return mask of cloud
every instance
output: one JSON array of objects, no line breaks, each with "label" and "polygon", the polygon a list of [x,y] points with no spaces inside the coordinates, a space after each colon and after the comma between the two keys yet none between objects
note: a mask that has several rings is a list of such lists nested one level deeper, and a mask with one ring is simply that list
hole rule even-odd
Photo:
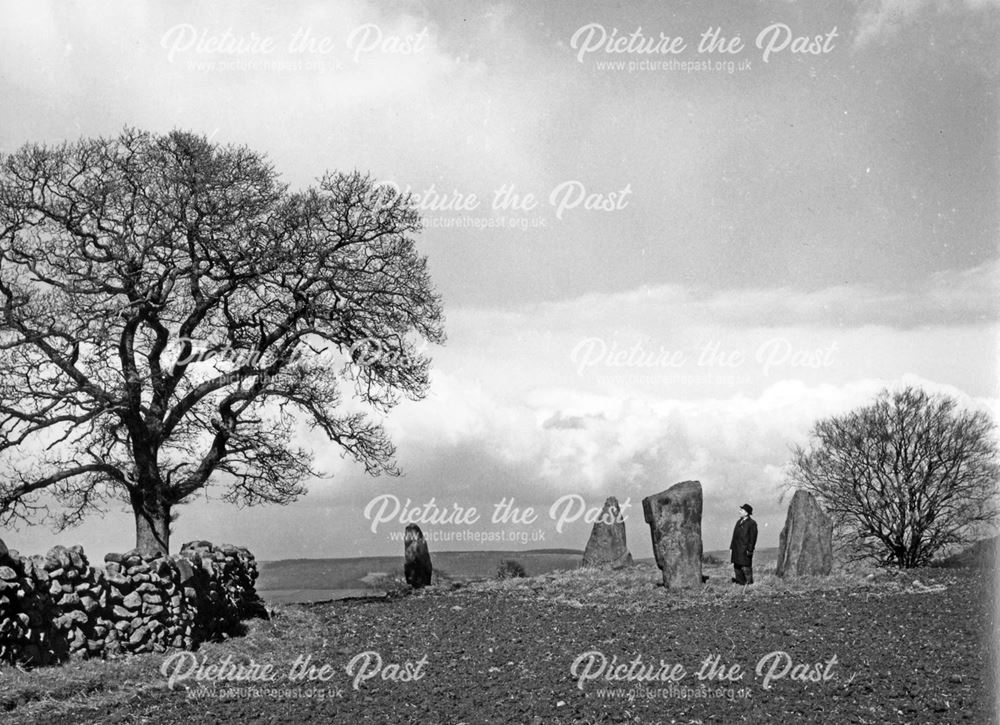
[{"label": "cloud", "polygon": [[[796,380],[808,385],[845,385],[859,379],[893,380],[907,374],[957,384],[974,396],[992,395],[997,383],[996,343],[1000,329],[997,319],[997,263],[964,270],[938,272],[925,284],[891,292],[860,285],[845,285],[808,292],[789,288],[729,290],[713,293],[696,288],[671,285],[585,295],[555,302],[497,308],[452,308],[448,313],[449,343],[443,348],[430,350],[437,368],[465,379],[474,378],[483,392],[499,394],[508,399],[523,399],[541,390],[572,389],[578,397],[587,395],[686,400],[727,399],[740,395],[757,396],[778,381]],[[551,427],[564,427],[593,412],[583,407],[552,420]]]},{"label": "cloud", "polygon": [[653,315],[662,320],[675,320],[682,317],[690,322],[761,326],[815,325],[858,326],[871,324],[902,328],[940,324],[968,323],[1000,320],[1000,259],[967,269],[940,270],[920,284],[894,291],[867,285],[849,284],[805,291],[790,287],[747,288],[716,291],[679,285],[648,286],[618,293],[593,293],[569,300],[533,307],[534,314],[551,312],[556,315],[563,311],[584,320],[605,319],[615,316],[631,319]]},{"label": "cloud", "polygon": [[[867,403],[882,387],[906,383],[953,395],[966,404],[998,411],[995,363],[989,363],[997,341],[995,264],[959,271],[940,271],[923,288],[886,292],[850,285],[810,293],[791,290],[734,290],[710,295],[676,285],[588,295],[556,302],[491,309],[458,308],[449,312],[449,344],[436,351],[431,391],[426,400],[404,403],[386,420],[406,475],[393,483],[372,482],[350,471],[314,490],[316,497],[358,512],[377,491],[392,490],[418,501],[476,503],[487,508],[506,498],[543,510],[560,496],[577,494],[597,506],[609,494],[634,502],[681,480],[700,479],[706,495],[706,547],[722,547],[734,499],[751,501],[775,541],[785,511],[780,495],[791,444],[804,442],[814,421]],[[656,365],[659,347],[681,340],[714,340],[725,350],[744,353],[742,362],[732,368],[690,357],[677,369]],[[761,343],[777,338],[815,350],[831,339],[838,344],[827,364],[817,367],[789,363],[768,368],[760,357]],[[582,369],[573,350],[593,338],[607,345],[601,361]],[[552,545],[581,547],[588,531],[573,525]],[[646,537],[640,515],[629,523],[629,537]],[[831,308],[838,311],[838,325],[830,325]]]},{"label": "cloud", "polygon": [[786,460],[790,443],[804,441],[811,424],[819,418],[840,413],[868,401],[885,386],[902,382],[951,393],[970,405],[984,405],[956,388],[907,375],[898,381],[863,379],[844,385],[809,385],[790,379],[772,384],[757,396],[736,395],[726,398],[691,400],[644,397],[598,396],[566,388],[540,390],[519,401],[507,401],[472,390],[461,381],[437,373],[434,385],[448,393],[436,403],[444,410],[463,410],[463,436],[454,438],[455,421],[417,403],[392,423],[407,475],[419,478],[429,456],[439,473],[432,481],[418,481],[417,485],[452,496],[470,485],[463,475],[440,475],[449,450],[463,451],[454,461],[455,468],[468,471],[484,461],[531,473],[529,481],[512,476],[506,483],[511,492],[537,500],[540,492],[614,493],[615,488],[639,492],[685,478],[702,478],[708,491],[725,492],[738,484],[764,497],[777,482],[774,471]]},{"label": "cloud", "polygon": [[[537,133],[540,104],[526,105],[519,98],[540,95],[537,81],[517,81],[486,58],[461,52],[464,46],[513,48],[518,35],[507,28],[503,12],[476,24],[476,35],[457,44],[453,33],[420,7],[390,10],[363,0],[342,0],[335,3],[306,3],[291,13],[265,3],[223,2],[170,9],[115,2],[84,12],[43,2],[29,7],[4,3],[6,21],[0,29],[4,73],[0,78],[0,90],[20,100],[24,112],[3,130],[0,149],[10,150],[24,141],[60,141],[79,135],[116,134],[126,123],[161,132],[180,126],[213,135],[214,140],[265,149],[294,186],[311,183],[325,168],[368,168],[378,179],[423,185],[441,178],[462,190],[479,190],[478,180],[536,178],[536,162],[525,147]],[[506,108],[502,123],[487,123],[496,107]]]},{"label": "cloud", "polygon": [[[318,505],[338,505],[345,513],[344,532],[357,531],[354,540],[372,547],[382,545],[379,537],[365,535],[362,512],[369,499],[389,491],[417,507],[432,500],[441,506],[476,506],[487,512],[504,500],[545,512],[561,497],[571,494],[596,507],[610,494],[635,506],[627,528],[635,550],[644,557],[646,532],[638,507],[642,498],[683,480],[701,480],[705,494],[705,535],[707,548],[723,548],[732,510],[738,503],[751,500],[762,524],[770,525],[763,546],[775,546],[786,503],[781,498],[791,444],[806,442],[812,424],[820,418],[840,414],[870,401],[883,387],[910,384],[955,396],[965,405],[996,409],[998,400],[973,398],[956,387],[909,375],[895,380],[861,379],[842,385],[810,385],[794,380],[778,381],[758,394],[690,400],[641,396],[598,395],[565,387],[539,389],[517,400],[488,392],[478,385],[438,371],[433,378],[436,395],[429,408],[417,402],[394,414],[391,427],[405,474],[399,481],[374,481],[350,473],[330,487],[309,494]],[[548,546],[582,547],[590,528],[578,521],[559,534],[549,530]]]},{"label": "cloud", "polygon": [[582,416],[566,415],[558,411],[543,422],[541,428],[546,429],[577,430],[587,430],[589,422],[598,422],[605,418],[601,415]]},{"label": "cloud", "polygon": [[905,27],[913,24],[922,16],[934,13],[939,15],[981,11],[1000,8],[1000,0],[870,0],[862,5],[857,17],[857,26],[854,43],[856,48],[879,42],[884,42],[894,37]]}]

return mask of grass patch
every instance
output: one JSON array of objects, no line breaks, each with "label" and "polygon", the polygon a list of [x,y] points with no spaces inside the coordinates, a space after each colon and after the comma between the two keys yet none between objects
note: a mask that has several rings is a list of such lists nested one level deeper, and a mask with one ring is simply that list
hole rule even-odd
[{"label": "grass patch", "polygon": [[496,579],[522,578],[526,577],[526,572],[524,566],[518,561],[510,559],[503,559],[499,565],[496,574]]},{"label": "grass patch", "polygon": [[881,573],[862,568],[838,571],[827,577],[802,577],[786,579],[775,576],[773,567],[766,568],[759,574],[753,585],[745,587],[732,584],[729,566],[704,566],[703,571],[709,578],[700,589],[664,590],[660,571],[653,564],[642,562],[632,567],[614,570],[583,568],[554,572],[532,577],[497,579],[471,583],[465,591],[470,594],[482,593],[524,597],[577,607],[614,608],[632,612],[665,606],[678,608],[728,602],[747,597],[767,597],[849,589],[871,593],[900,591],[910,582],[888,573]]},{"label": "grass patch", "polygon": [[[400,569],[400,571],[371,573],[361,580],[365,587],[376,592],[385,592],[391,598],[395,598],[405,596],[415,591],[407,582],[403,573]],[[454,588],[459,584],[445,571],[433,568],[430,587],[435,588],[449,589]]]},{"label": "grass patch", "polygon": [[[151,693],[167,690],[167,680],[161,669],[167,657],[179,650],[169,650],[165,653],[148,653],[127,655],[106,659],[75,660],[65,665],[35,668],[27,671],[13,666],[0,666],[0,715],[14,711],[26,719],[39,717],[43,714],[57,716],[79,708],[100,709],[135,701]],[[275,605],[268,608],[272,619],[254,619],[246,622],[247,632],[243,636],[205,643],[193,654],[211,664],[229,655],[235,665],[273,661],[291,661],[301,653],[313,651],[325,643],[330,631],[318,612],[307,607]]]}]

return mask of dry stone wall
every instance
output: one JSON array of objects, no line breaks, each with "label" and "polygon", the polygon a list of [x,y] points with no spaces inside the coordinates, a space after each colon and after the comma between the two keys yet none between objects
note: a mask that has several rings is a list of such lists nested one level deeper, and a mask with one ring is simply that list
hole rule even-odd
[{"label": "dry stone wall", "polygon": [[31,666],[55,663],[74,656],[102,657],[131,652],[163,651],[168,648],[193,649],[201,642],[238,631],[241,620],[264,613],[255,589],[257,569],[253,555],[245,548],[200,541],[187,543],[176,556],[142,556],[135,552],[107,555],[102,566],[92,566],[81,547],[54,547],[45,555],[24,557],[0,543],[0,661]]}]

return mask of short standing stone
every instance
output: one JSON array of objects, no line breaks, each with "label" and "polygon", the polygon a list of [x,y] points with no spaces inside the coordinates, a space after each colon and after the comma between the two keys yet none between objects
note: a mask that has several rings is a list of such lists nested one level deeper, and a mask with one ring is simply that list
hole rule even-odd
[{"label": "short standing stone", "polygon": [[702,551],[701,524],[703,501],[701,484],[697,481],[687,481],[676,484],[664,491],[643,499],[644,518],[650,527],[655,560],[662,573],[664,587],[671,588],[700,587],[702,583]]},{"label": "short standing stone", "polygon": [[416,524],[410,524],[405,528],[404,543],[404,573],[407,583],[414,588],[420,588],[430,584],[432,575],[432,565],[427,545],[421,530]]},{"label": "short standing stone", "polygon": [[779,547],[778,558],[775,572],[777,576],[788,577],[811,575],[825,576],[830,574],[833,560],[832,549],[832,536],[833,524],[831,519],[821,507],[812,494],[799,489],[793,496],[789,506],[784,527],[779,536]]},{"label": "short standing stone", "polygon": [[632,565],[632,557],[627,547],[625,523],[616,497],[608,497],[605,502],[599,517],[595,522],[583,556],[582,567],[618,568]]}]

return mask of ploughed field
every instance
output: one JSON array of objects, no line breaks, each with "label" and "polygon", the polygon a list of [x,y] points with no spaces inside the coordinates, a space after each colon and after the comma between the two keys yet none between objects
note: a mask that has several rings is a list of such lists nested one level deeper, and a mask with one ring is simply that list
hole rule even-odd
[{"label": "ploughed field", "polygon": [[251,620],[246,636],[204,645],[196,654],[148,655],[25,672],[0,668],[0,721],[15,723],[426,723],[933,723],[994,723],[989,640],[993,638],[991,570],[969,568],[850,574],[788,583],[766,574],[747,590],[728,583],[726,566],[705,568],[711,578],[700,592],[664,591],[654,565],[644,563],[623,572],[565,571],[528,578],[439,587],[383,601],[273,606],[271,620]]}]

